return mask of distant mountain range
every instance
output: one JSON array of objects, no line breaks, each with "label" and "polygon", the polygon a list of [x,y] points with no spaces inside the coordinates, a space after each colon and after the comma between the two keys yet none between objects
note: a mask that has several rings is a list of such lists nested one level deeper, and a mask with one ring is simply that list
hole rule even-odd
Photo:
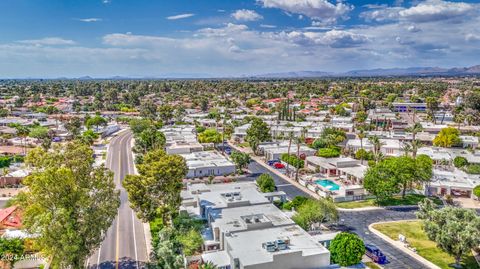
[{"label": "distant mountain range", "polygon": [[402,68],[380,69],[356,70],[340,73],[317,71],[281,72],[283,73],[270,73],[251,76],[255,78],[304,78],[327,77],[386,77],[393,76],[391,77],[402,76],[451,76],[474,75],[480,75],[480,65],[475,65],[477,66],[458,68],[449,68],[451,69],[436,67],[418,67]]}]

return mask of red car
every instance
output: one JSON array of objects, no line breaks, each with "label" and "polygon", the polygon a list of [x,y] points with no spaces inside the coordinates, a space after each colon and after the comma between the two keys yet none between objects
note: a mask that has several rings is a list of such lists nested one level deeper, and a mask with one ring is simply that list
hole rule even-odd
[{"label": "red car", "polygon": [[284,167],[286,166],[281,163],[275,163],[274,166],[276,169],[281,169],[286,168]]}]

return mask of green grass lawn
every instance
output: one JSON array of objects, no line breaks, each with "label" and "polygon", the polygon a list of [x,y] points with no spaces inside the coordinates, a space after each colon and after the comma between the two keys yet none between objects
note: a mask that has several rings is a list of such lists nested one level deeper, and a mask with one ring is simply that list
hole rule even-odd
[{"label": "green grass lawn", "polygon": [[[375,203],[375,199],[369,199],[356,201],[346,202],[342,202],[335,204],[340,208],[351,209],[355,208],[359,208],[373,206],[389,206],[412,205],[416,205],[426,197],[424,195],[416,194],[408,194],[403,200],[401,196],[395,196],[382,202],[378,205]],[[437,205],[442,205],[441,199],[434,197],[430,197],[431,200],[432,198]]]},{"label": "green grass lawn", "polygon": [[[398,235],[401,234],[405,235],[407,240],[412,247],[416,248],[418,254],[441,268],[452,268],[451,265],[455,262],[454,257],[446,253],[436,246],[436,243],[428,239],[426,234],[422,228],[423,224],[422,221],[401,221],[403,222],[398,222],[379,224],[374,225],[373,227],[394,240],[398,240]],[[463,268],[473,269],[476,268],[480,268],[471,254],[462,260]]]}]

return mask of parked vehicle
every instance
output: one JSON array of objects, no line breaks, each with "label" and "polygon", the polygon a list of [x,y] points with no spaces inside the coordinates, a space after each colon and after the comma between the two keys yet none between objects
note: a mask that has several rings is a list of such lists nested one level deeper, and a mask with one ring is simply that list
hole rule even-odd
[{"label": "parked vehicle", "polygon": [[284,167],[286,166],[281,163],[275,163],[273,166],[277,169],[281,169],[286,168]]},{"label": "parked vehicle", "polygon": [[280,160],[274,159],[275,160],[271,160],[267,161],[267,164],[270,166],[272,166],[276,163],[280,163]]},{"label": "parked vehicle", "polygon": [[385,264],[387,263],[387,259],[385,255],[380,251],[380,249],[375,246],[370,244],[366,244],[365,246],[366,252],[365,254],[369,257],[375,262],[379,264]]}]

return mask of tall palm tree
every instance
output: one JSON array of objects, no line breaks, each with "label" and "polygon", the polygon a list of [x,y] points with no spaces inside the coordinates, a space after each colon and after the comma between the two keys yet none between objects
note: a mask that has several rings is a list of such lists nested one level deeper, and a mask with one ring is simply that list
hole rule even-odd
[{"label": "tall palm tree", "polygon": [[[300,159],[300,148],[301,144],[305,141],[305,137],[303,133],[303,131],[301,135],[301,136],[296,138],[297,148],[297,154],[296,154],[298,159]],[[299,169],[300,169],[299,165],[300,163],[298,160],[297,164],[295,178],[296,181],[298,181]]]},{"label": "tall palm tree", "polygon": [[[293,138],[294,138],[293,131],[290,131],[288,135],[289,143],[288,147],[287,156],[290,157],[291,146]],[[289,173],[289,162],[287,162],[286,170],[287,176]]]},{"label": "tall palm tree", "polygon": [[373,151],[375,156],[375,160],[377,164],[380,159],[381,159],[380,150],[382,145],[384,145],[385,144],[381,142],[378,136],[375,135],[368,138],[368,139],[373,146]]},{"label": "tall palm tree", "polygon": [[[363,140],[365,137],[365,133],[363,129],[359,129],[359,133],[358,131],[357,135],[360,140],[360,146],[363,151]],[[361,158],[361,163],[363,166],[363,157],[364,157],[362,153]]]},{"label": "tall palm tree", "polygon": [[417,153],[418,148],[420,145],[420,144],[416,142],[416,134],[422,131],[423,131],[423,127],[420,123],[416,122],[410,127],[405,129],[407,130],[405,131],[412,133],[412,141],[411,145],[412,157],[415,158]]},{"label": "tall palm tree", "polygon": [[16,135],[20,137],[22,140],[23,149],[23,153],[26,154],[26,142],[25,140],[28,135],[30,132],[30,130],[25,126],[20,125],[16,127]]}]

